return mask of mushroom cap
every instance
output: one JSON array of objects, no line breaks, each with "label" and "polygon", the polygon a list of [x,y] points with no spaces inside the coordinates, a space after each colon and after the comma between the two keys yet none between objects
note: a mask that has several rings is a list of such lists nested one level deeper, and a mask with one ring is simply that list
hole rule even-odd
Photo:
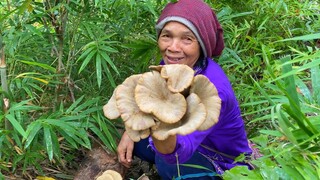
[{"label": "mushroom cap", "polygon": [[158,127],[154,126],[151,133],[153,137],[159,140],[163,140],[167,139],[170,135],[178,134],[185,135],[189,134],[195,131],[202,125],[206,118],[206,109],[204,105],[201,101],[197,94],[191,93],[187,98],[187,102],[188,106],[187,111],[185,115],[182,119],[182,120],[173,124],[169,124],[161,122],[160,123]]},{"label": "mushroom cap", "polygon": [[112,95],[108,102],[108,103],[103,106],[103,110],[105,117],[107,117],[109,119],[118,119],[116,118],[120,117],[120,113],[117,106],[116,101],[115,93],[117,89],[116,87],[115,90],[114,90]]},{"label": "mushroom cap", "polygon": [[132,115],[128,120],[124,122],[126,126],[127,126],[133,129],[134,130],[144,130],[149,128],[155,125],[154,116],[152,114],[148,114],[143,112],[139,110],[134,114],[132,114]]},{"label": "mushroom cap", "polygon": [[105,170],[107,171],[103,172],[103,174],[99,176],[96,180],[121,180],[123,179],[120,173],[116,171],[112,170]]},{"label": "mushroom cap", "polygon": [[194,93],[198,95],[201,100],[201,101],[205,106],[207,111],[207,115],[206,119],[202,125],[197,129],[199,130],[204,130],[208,129],[212,126],[218,122],[220,113],[221,105],[221,100],[218,94],[218,92],[215,86],[214,85],[206,76],[202,75],[198,75],[194,77],[194,81],[190,89],[190,93]]},{"label": "mushroom cap", "polygon": [[167,85],[165,79],[161,78],[160,73],[156,71],[151,71],[153,72],[148,72],[143,74],[139,80],[137,85],[135,89],[135,100],[141,111],[148,113],[152,113],[158,119],[166,123],[173,123],[178,122],[182,118],[185,113],[187,108],[187,104],[184,96],[179,93],[172,93],[169,89],[168,91]]},{"label": "mushroom cap", "polygon": [[193,80],[194,76],[194,70],[188,66],[183,64],[171,64],[169,65],[164,65],[161,70],[161,76],[166,79],[167,79],[167,83],[168,87],[171,92],[182,92],[187,89],[191,84]]},{"label": "mushroom cap", "polygon": [[140,130],[134,130],[127,126],[125,126],[125,129],[127,133],[131,140],[135,141],[133,142],[138,142],[142,139],[143,139],[147,138],[150,134],[150,129]]},{"label": "mushroom cap", "polygon": [[148,67],[150,68],[149,69],[153,71],[156,71],[160,73],[162,68],[163,68],[163,65],[152,65]]},{"label": "mushroom cap", "polygon": [[130,117],[131,115],[135,113],[138,108],[135,102],[134,95],[134,90],[137,84],[138,80],[141,76],[142,75],[133,75],[129,77],[125,79],[125,80],[122,84],[117,87],[117,90],[115,94],[116,96],[116,100],[119,111],[123,120],[123,121],[127,121]]},{"label": "mushroom cap", "polygon": [[127,126],[128,126],[134,130],[142,130],[147,129],[156,124],[153,119],[153,115],[145,113],[140,110],[135,101],[134,94],[135,88],[139,79],[142,75],[133,75],[129,77],[122,83],[122,84],[117,87],[116,96],[116,100],[121,117]]}]

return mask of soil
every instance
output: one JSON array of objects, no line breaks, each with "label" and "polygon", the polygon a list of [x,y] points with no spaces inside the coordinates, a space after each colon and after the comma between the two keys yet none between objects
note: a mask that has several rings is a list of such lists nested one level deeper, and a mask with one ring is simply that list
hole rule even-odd
[{"label": "soil", "polygon": [[142,160],[137,157],[134,157],[131,168],[128,169],[126,168],[118,162],[117,155],[109,152],[98,145],[91,150],[86,153],[84,157],[81,161],[78,171],[75,173],[74,180],[82,180],[95,179],[105,171],[108,170],[113,170],[119,172],[122,176],[124,180],[161,180],[157,173],[156,169],[154,165]]},{"label": "soil", "polygon": [[125,176],[124,180],[149,180],[147,179],[154,180],[160,180],[160,178],[158,174],[154,165],[149,163],[145,161],[140,160],[138,157],[135,157],[132,164],[131,168],[129,169],[125,175]]}]

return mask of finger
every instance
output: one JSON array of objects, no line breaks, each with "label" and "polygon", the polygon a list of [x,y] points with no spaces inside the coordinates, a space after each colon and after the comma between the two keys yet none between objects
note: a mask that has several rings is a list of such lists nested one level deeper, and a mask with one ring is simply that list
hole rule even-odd
[{"label": "finger", "polygon": [[133,150],[128,148],[127,152],[126,153],[126,158],[127,162],[131,163],[132,159],[132,152]]},{"label": "finger", "polygon": [[126,157],[126,153],[124,152],[120,152],[118,157],[119,161],[119,162],[124,163],[127,161],[125,155]]},{"label": "finger", "polygon": [[118,161],[124,166],[127,168],[130,168],[131,164],[131,162],[128,162],[128,160],[126,158],[122,157],[121,158],[119,154],[118,159]]}]

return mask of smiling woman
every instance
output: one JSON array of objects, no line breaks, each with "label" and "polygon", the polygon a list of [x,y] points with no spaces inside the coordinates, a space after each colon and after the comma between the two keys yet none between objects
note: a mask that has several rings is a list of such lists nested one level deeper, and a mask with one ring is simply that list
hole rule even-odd
[{"label": "smiling woman", "polygon": [[[200,83],[199,87],[190,89],[194,94],[194,98],[190,97],[187,104],[197,104],[194,106],[204,105],[203,111],[207,112],[206,117],[200,118],[191,114],[200,112],[200,108],[187,107],[190,113],[182,118],[178,123],[163,125],[161,130],[165,131],[166,136],[162,135],[160,136],[156,129],[150,128],[150,136],[137,142],[133,142],[129,134],[125,131],[118,146],[119,161],[127,167],[131,166],[133,154],[156,165],[158,172],[162,179],[172,179],[186,177],[190,178],[195,177],[203,179],[219,179],[221,174],[235,166],[249,166],[244,162],[234,162],[234,158],[242,154],[249,156],[252,152],[249,146],[239,106],[230,83],[226,75],[218,64],[211,59],[214,56],[219,56],[224,48],[223,31],[219,23],[213,10],[205,3],[201,0],[180,0],[177,2],[168,4],[162,12],[156,25],[158,41],[158,46],[162,56],[161,65],[173,66],[177,64],[183,64],[188,66],[193,69],[193,75],[200,78],[194,78],[193,83]],[[195,124],[201,124],[204,118],[209,128],[201,128],[189,133],[171,133],[187,128],[195,128],[183,122],[184,117],[191,118],[195,121],[202,121]],[[159,118],[173,112],[183,106],[176,103],[167,110],[163,112],[160,103],[156,103],[154,110],[161,113],[156,115]],[[217,107],[214,98],[210,98],[210,94],[215,94],[222,106],[216,111],[212,110]],[[176,165],[184,163],[203,167],[205,168],[193,168],[180,165],[178,170]],[[149,102],[143,102],[143,104],[154,103],[152,100]],[[175,126],[173,130],[166,127]],[[176,72],[180,76],[184,76],[182,73]],[[206,87],[216,87],[216,90]],[[164,87],[157,86],[160,90]],[[154,94],[155,90],[149,92]],[[154,82],[150,80],[150,85]]]},{"label": "smiling woman", "polygon": [[197,40],[195,36],[189,28],[181,23],[172,21],[172,22],[167,23],[160,33],[158,41],[158,45],[165,64],[184,64],[193,67],[196,62],[200,56],[200,45]]}]

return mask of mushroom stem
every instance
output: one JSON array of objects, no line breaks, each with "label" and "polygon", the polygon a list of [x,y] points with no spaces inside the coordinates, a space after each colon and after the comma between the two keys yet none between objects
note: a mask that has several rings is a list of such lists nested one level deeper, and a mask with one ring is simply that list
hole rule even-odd
[{"label": "mushroom stem", "polygon": [[164,154],[168,154],[172,153],[175,149],[176,145],[176,135],[171,135],[173,136],[169,136],[167,139],[163,140],[158,140],[158,139],[153,137],[153,141],[156,148],[160,153]]}]

